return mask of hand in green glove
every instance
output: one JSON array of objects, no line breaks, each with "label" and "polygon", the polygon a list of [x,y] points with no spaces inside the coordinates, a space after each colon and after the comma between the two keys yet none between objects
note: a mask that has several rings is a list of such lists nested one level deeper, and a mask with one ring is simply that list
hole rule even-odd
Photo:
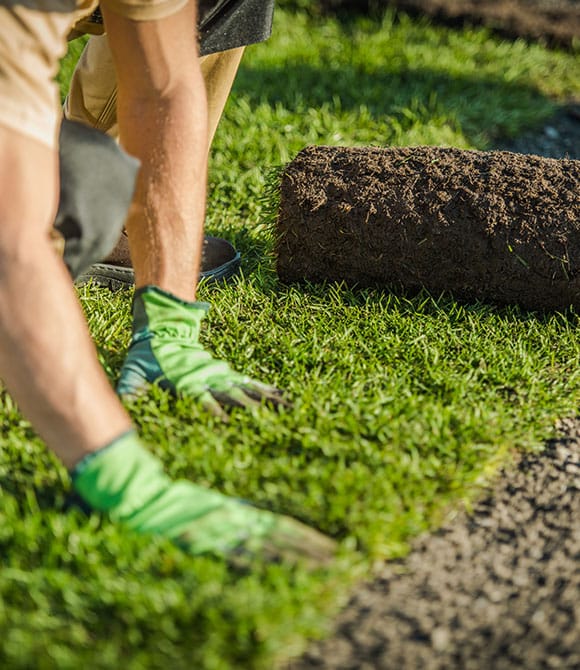
[{"label": "hand in green glove", "polygon": [[337,546],[329,538],[293,519],[263,510],[185,481],[173,481],[163,472],[161,463],[142,446],[135,432],[128,432],[106,447],[82,460],[72,473],[73,487],[93,510],[106,512],[112,520],[123,523],[134,531],[155,534],[168,538],[193,555],[211,554],[228,558],[235,565],[242,565],[253,557],[261,557],[266,560],[294,563],[300,562],[311,567],[318,567],[330,562]]},{"label": "hand in green glove", "polygon": [[136,396],[150,384],[155,383],[175,394],[183,394],[198,398],[204,406],[215,414],[223,416],[221,406],[248,406],[255,405],[264,400],[275,405],[287,405],[279,389],[264,384],[236,372],[225,362],[214,359],[199,343],[199,334],[202,320],[207,313],[208,303],[186,302],[154,286],[147,286],[136,291],[133,303],[133,334],[128,354],[123,366],[117,388],[120,396]]}]

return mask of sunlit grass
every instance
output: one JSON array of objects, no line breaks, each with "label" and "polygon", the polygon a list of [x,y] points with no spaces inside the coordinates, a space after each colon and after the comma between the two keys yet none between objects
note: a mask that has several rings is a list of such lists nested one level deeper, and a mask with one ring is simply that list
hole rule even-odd
[{"label": "sunlit grass", "polygon": [[[271,668],[275,660],[296,653],[307,638],[322,632],[332,611],[374,559],[404,555],[411,537],[441,521],[449,510],[476,495],[480,487],[517,449],[540,449],[558,419],[576,413],[580,392],[580,355],[576,315],[542,315],[479,304],[459,304],[449,296],[411,295],[330,285],[283,286],[276,279],[272,255],[271,200],[266,188],[274,170],[307,144],[432,144],[486,149],[500,136],[520,133],[549,115],[561,100],[580,93],[577,62],[570,55],[495,39],[483,30],[458,32],[388,14],[381,23],[362,20],[345,24],[279,12],[271,41],[249,49],[212,150],[208,212],[208,230],[230,238],[243,253],[243,277],[229,287],[202,287],[199,298],[212,303],[203,337],[208,349],[249,374],[283,387],[294,406],[284,410],[233,411],[227,425],[205,414],[193,400],[174,400],[159,392],[128,406],[142,433],[169,472],[304,520],[342,541],[342,557],[331,572],[312,576],[283,566],[257,566],[247,574],[232,574],[221,561],[191,559],[164,541],[130,535],[105,520],[63,511],[68,484],[66,473],[47,452],[7,395],[1,395],[0,493],[0,666],[8,668]],[[102,362],[114,383],[129,337],[130,295],[87,287],[79,292]],[[62,64],[62,92],[79,49]]]}]

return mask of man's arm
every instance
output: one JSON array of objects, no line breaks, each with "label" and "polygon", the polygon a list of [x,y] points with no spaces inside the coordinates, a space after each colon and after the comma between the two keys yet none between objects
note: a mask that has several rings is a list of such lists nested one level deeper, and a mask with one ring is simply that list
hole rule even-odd
[{"label": "man's arm", "polygon": [[[287,517],[274,515],[187,482],[174,482],[165,475],[160,462],[143,447],[98,361],[65,265],[52,248],[49,235],[56,208],[58,174],[56,149],[50,139],[43,145],[41,141],[0,124],[0,275],[0,376],[40,435],[71,471],[74,487],[87,504],[136,531],[166,536],[191,553],[227,555],[233,560],[258,554],[271,559],[307,560],[317,566],[328,561],[334,552],[334,544],[320,534]],[[191,98],[174,89],[171,67],[163,57],[158,60],[162,68],[148,67],[154,55],[151,49],[165,43],[162,26],[147,25],[142,76],[158,94],[158,123],[150,106],[150,97],[129,97],[125,113],[138,115],[142,109],[146,128],[160,141],[159,164],[164,167],[183,127],[173,124],[171,111]],[[177,188],[174,202],[183,206],[187,217],[194,221],[203,210],[203,185],[193,190],[201,200],[193,203]],[[203,118],[185,127],[188,150],[201,138],[201,156],[207,153]],[[137,201],[146,213],[150,198],[163,197],[157,188],[142,183],[142,199]],[[171,283],[173,274],[163,267],[152,271],[160,283]],[[177,166],[168,166],[167,175],[178,175],[190,162],[176,158]],[[156,156],[153,138],[143,141],[145,159]],[[200,162],[194,163],[201,171],[195,175],[199,184],[206,182]],[[163,184],[171,189],[174,181],[162,178]],[[139,50],[141,39],[131,42]],[[128,57],[129,73],[134,64]],[[132,73],[140,77],[138,66]],[[129,144],[136,139],[129,134]]]},{"label": "man's arm", "polygon": [[[58,187],[58,159],[55,147],[0,125],[0,182],[3,196],[0,200],[0,377],[41,436],[69,469],[87,454],[94,452],[129,430],[132,424],[100,366],[65,266],[55,253],[48,238],[56,210]],[[121,61],[119,72],[122,127],[128,148],[143,160],[144,167],[139,184],[139,195],[131,220],[150,227],[150,207],[159,206],[169,224],[169,234],[161,237],[154,231],[141,237],[143,245],[152,244],[161,248],[159,267],[139,266],[139,282],[156,282],[182,295],[181,286],[188,283],[184,297],[191,297],[192,282],[185,282],[186,268],[196,276],[205,198],[206,111],[197,59],[192,58],[196,37],[191,28],[195,9],[193,3],[175,16],[158,22],[137,23],[110,15],[111,40]],[[202,149],[197,160],[188,158],[199,141]],[[173,254],[173,245],[181,246],[191,258]],[[154,162],[160,179],[152,178],[150,168]],[[199,109],[198,114],[186,109],[190,104]],[[193,180],[182,178],[191,169]],[[138,248],[136,258],[144,259]],[[192,190],[185,194],[184,184]]]},{"label": "man's arm", "polygon": [[106,7],[102,9],[118,80],[118,120],[121,143],[128,152],[139,159],[142,164],[133,205],[127,224],[132,260],[135,268],[136,286],[154,285],[184,300],[193,301],[201,254],[205,208],[207,169],[207,105],[204,84],[199,63],[195,30],[195,3],[191,1],[175,14],[157,21],[135,21],[125,18]]},{"label": "man's arm", "polygon": [[24,413],[57,456],[70,468],[86,454],[103,446],[130,428],[130,420],[115,395],[99,363],[65,266],[52,247],[49,234],[56,207],[57,189],[57,159],[56,150],[0,125],[0,180],[3,196],[0,200],[0,376]]},{"label": "man's arm", "polygon": [[222,415],[221,405],[248,406],[265,400],[273,404],[284,404],[279,391],[232,370],[227,363],[213,359],[199,344],[200,324],[207,307],[194,302],[201,255],[205,209],[207,163],[207,104],[195,33],[195,6],[191,1],[181,11],[157,22],[130,20],[102,7],[118,82],[118,122],[121,142],[126,150],[142,162],[133,206],[126,224],[136,281],[132,345],[122,371],[118,392],[123,395],[133,395],[142,391],[148,383],[159,383],[173,392],[197,397],[211,411]]}]

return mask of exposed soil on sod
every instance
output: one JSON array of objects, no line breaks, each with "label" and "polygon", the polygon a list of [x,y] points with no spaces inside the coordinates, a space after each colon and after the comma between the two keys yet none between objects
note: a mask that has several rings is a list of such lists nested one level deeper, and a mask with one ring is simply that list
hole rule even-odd
[{"label": "exposed soil on sod", "polygon": [[580,309],[580,161],[552,159],[501,151],[487,152],[434,147],[381,148],[377,147],[308,147],[285,168],[281,184],[278,254],[278,272],[281,280],[342,281],[363,286],[390,286],[399,284],[411,289],[424,287],[435,294],[450,290],[459,298],[505,303],[516,303],[528,309],[566,309],[570,304]]}]

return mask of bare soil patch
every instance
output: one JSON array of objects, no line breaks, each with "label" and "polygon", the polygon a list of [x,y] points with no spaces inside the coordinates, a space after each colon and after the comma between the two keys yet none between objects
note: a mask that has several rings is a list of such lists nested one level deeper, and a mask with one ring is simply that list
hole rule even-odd
[{"label": "bare soil patch", "polygon": [[290,664],[290,670],[330,669],[335,670],[503,670],[580,667],[580,469],[580,422],[570,421],[564,424],[565,436],[548,444],[543,454],[521,456],[516,468],[502,473],[493,489],[469,514],[464,513],[434,533],[419,539],[406,560],[385,564],[375,580],[359,588],[337,622],[333,637],[312,646],[302,658]]}]

